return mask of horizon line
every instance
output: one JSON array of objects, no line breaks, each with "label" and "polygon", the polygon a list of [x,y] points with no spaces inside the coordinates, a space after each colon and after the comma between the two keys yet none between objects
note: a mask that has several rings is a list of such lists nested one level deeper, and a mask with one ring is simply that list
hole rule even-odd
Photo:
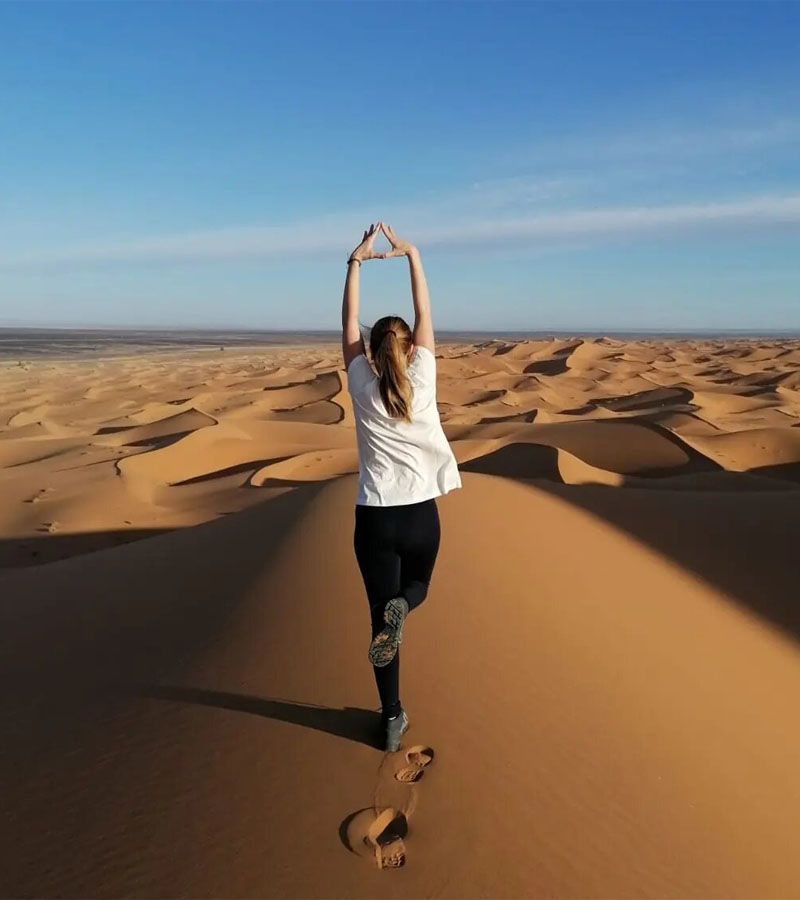
[{"label": "horizon line", "polygon": [[[747,327],[690,327],[686,326],[668,327],[658,327],[648,326],[619,328],[610,326],[602,327],[558,327],[521,328],[479,328],[461,329],[441,327],[435,330],[437,335],[462,335],[559,334],[706,334],[781,335],[800,336],[800,327],[755,328]],[[337,338],[341,336],[341,329],[230,327],[167,325],[32,325],[22,324],[8,325],[0,324],[0,332],[28,331],[63,332],[100,332],[114,334],[127,333],[176,333],[206,335],[322,335]]]}]

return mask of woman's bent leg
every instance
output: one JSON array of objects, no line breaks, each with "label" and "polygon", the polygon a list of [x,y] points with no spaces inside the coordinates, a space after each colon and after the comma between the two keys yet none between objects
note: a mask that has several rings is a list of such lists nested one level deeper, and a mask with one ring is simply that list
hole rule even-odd
[{"label": "woman's bent leg", "polygon": [[[372,638],[376,636],[385,625],[383,614],[386,603],[400,594],[400,556],[391,546],[391,533],[388,527],[389,508],[368,508],[357,506],[354,539],[354,549],[366,590],[370,609]],[[399,695],[399,653],[385,666],[373,668],[384,716],[394,716],[399,712],[401,705]]]}]

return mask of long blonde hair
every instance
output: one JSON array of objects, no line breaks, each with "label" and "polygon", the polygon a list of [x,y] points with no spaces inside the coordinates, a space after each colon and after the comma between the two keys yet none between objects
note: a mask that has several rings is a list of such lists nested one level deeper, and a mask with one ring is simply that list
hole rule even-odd
[{"label": "long blonde hair", "polygon": [[412,344],[412,332],[408,325],[401,317],[392,315],[379,319],[371,329],[369,342],[371,355],[379,377],[379,391],[389,417],[411,422],[412,389],[407,370],[407,356]]}]

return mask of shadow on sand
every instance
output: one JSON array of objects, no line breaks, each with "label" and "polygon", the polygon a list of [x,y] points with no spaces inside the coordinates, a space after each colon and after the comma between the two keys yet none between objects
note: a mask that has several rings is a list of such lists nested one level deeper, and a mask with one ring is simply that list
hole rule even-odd
[{"label": "shadow on sand", "polygon": [[350,707],[339,709],[291,701],[204,689],[166,685],[143,687],[142,696],[161,700],[201,705],[261,716],[320,731],[378,749],[380,714],[376,711]]}]

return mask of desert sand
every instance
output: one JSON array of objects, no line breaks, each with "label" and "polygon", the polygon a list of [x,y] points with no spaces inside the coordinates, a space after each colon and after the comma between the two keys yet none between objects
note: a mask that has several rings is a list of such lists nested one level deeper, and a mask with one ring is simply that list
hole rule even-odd
[{"label": "desert sand", "polygon": [[412,723],[396,755],[377,748],[377,697],[367,656],[369,613],[351,545],[357,464],[352,411],[337,345],[0,364],[0,673],[2,684],[0,895],[35,897],[800,897],[800,731],[795,710],[800,689],[800,342],[757,340],[632,341],[576,339],[438,346],[438,399],[442,421],[462,471],[463,489],[438,500],[444,537],[428,600],[408,621],[402,649],[402,698]]}]

